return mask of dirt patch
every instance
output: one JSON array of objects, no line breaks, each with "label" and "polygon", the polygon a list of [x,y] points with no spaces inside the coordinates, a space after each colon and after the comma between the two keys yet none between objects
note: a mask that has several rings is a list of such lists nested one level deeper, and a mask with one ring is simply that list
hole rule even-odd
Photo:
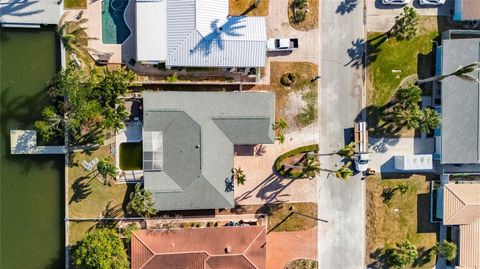
[{"label": "dirt patch", "polygon": [[318,23],[319,9],[318,11],[319,4],[319,0],[308,0],[307,6],[304,10],[306,16],[304,21],[297,22],[294,17],[294,13],[293,2],[296,0],[289,0],[288,3],[289,4],[288,11],[288,16],[290,24],[294,29],[302,31],[307,31],[315,29],[318,27]]},{"label": "dirt patch", "polygon": [[[288,131],[296,130],[299,126],[295,120],[296,116],[306,107],[305,103],[311,102],[316,110],[317,98],[317,91],[318,87],[317,82],[311,80],[318,75],[318,66],[315,64],[307,62],[270,62],[270,85],[258,85],[250,88],[244,87],[244,89],[255,90],[261,90],[274,92],[276,100],[275,107],[276,111],[276,120],[283,119],[290,121]],[[296,83],[288,87],[281,84],[280,79],[286,73],[293,73],[296,77]],[[307,93],[311,93],[307,98],[305,97]]]},{"label": "dirt patch", "polygon": [[257,6],[254,6],[256,0],[230,0],[229,4],[229,15],[234,16],[267,16],[268,14],[269,0],[260,0]]}]

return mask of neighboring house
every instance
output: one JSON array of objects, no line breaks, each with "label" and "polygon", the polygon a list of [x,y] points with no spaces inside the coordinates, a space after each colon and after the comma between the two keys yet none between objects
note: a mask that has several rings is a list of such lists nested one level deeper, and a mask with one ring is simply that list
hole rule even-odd
[{"label": "neighboring house", "polygon": [[[441,109],[437,106],[437,110],[441,112],[442,122],[441,127],[435,131],[436,146],[434,155],[439,161],[441,165],[441,174],[476,173],[480,173],[480,98],[479,85],[454,76],[442,79],[439,84],[441,92]],[[480,57],[480,38],[468,38],[466,39],[443,39],[441,45],[437,50],[437,75],[443,75],[451,73],[460,67],[479,61]],[[454,32],[445,32],[444,37],[456,36]],[[476,71],[472,75],[478,77],[480,72]]]},{"label": "neighboring house", "polygon": [[63,13],[63,0],[58,0],[0,0],[0,25],[3,27],[17,27],[38,28],[42,25],[57,24],[59,21]]},{"label": "neighboring house", "polygon": [[131,269],[173,268],[198,269],[222,268],[239,269],[266,269],[266,234],[265,227],[261,226],[249,226],[247,227],[227,227],[180,229],[162,230],[141,230],[133,232],[131,240]]},{"label": "neighboring house", "polygon": [[143,96],[144,104],[143,157],[144,186],[154,194],[156,210],[172,210],[234,208],[234,200],[232,174],[233,165],[234,145],[274,144],[274,94],[267,92],[162,92],[145,92]]},{"label": "neighboring house", "polygon": [[136,23],[137,61],[146,64],[164,63],[168,67],[251,68],[264,67],[266,60],[266,25],[264,17],[248,17],[244,16],[236,17],[228,16],[229,8],[229,0],[136,0]]},{"label": "neighboring house", "polygon": [[455,264],[457,269],[473,269],[480,268],[480,183],[468,183],[461,184],[449,183],[440,188],[439,192],[443,194],[443,224],[449,226],[447,239],[456,243],[458,247],[458,253]]},{"label": "neighboring house", "polygon": [[453,19],[457,21],[461,21],[480,20],[480,1],[476,0],[455,0],[455,3]]}]

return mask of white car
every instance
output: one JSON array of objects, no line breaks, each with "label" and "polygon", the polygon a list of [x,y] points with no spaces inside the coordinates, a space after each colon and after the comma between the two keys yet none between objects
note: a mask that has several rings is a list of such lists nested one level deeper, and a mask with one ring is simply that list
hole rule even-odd
[{"label": "white car", "polygon": [[420,5],[440,5],[445,4],[446,0],[419,0]]},{"label": "white car", "polygon": [[354,161],[355,165],[355,169],[359,172],[365,172],[368,168],[369,155],[367,154],[357,154],[355,157]]},{"label": "white car", "polygon": [[410,3],[412,1],[410,0],[382,0],[382,3],[386,5],[405,5]]}]

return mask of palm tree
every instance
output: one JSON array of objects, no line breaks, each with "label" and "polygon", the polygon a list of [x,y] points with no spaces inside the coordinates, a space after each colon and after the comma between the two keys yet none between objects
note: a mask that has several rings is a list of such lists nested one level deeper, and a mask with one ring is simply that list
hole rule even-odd
[{"label": "palm tree", "polygon": [[410,40],[416,36],[417,32],[418,16],[415,9],[407,6],[403,9],[403,13],[395,17],[395,23],[390,30],[386,33],[387,37],[391,37],[395,36],[397,39],[401,40],[405,39]]},{"label": "palm tree", "polygon": [[471,72],[478,71],[480,67],[480,63],[478,62],[473,62],[473,63],[463,66],[458,67],[454,72],[444,75],[436,76],[425,79],[421,79],[416,82],[417,85],[429,82],[438,81],[440,81],[448,77],[453,76],[457,77],[461,79],[475,83],[479,83],[479,79],[474,76],[470,74],[473,73]]},{"label": "palm tree", "polygon": [[154,207],[155,202],[154,201],[152,193],[148,190],[144,189],[140,183],[136,183],[134,192],[130,193],[130,201],[127,205],[127,211],[131,214],[135,213],[145,218],[148,218],[156,213],[156,209]]},{"label": "palm tree", "polygon": [[398,89],[396,93],[395,92],[395,96],[399,103],[405,107],[409,107],[413,105],[418,105],[418,103],[422,101],[422,90],[417,86],[413,85],[408,87]]},{"label": "palm tree", "polygon": [[239,168],[234,168],[234,177],[237,181],[237,184],[240,185],[244,185],[246,180],[246,177],[244,171],[243,171],[240,166]]},{"label": "palm tree", "polygon": [[88,20],[84,18],[77,21],[65,21],[65,14],[61,19],[57,27],[57,32],[59,36],[66,51],[70,53],[79,54],[83,52],[87,49],[88,41],[93,38],[89,38],[85,32],[86,28],[81,25],[85,24]]},{"label": "palm tree", "polygon": [[311,179],[315,177],[320,173],[321,169],[320,164],[317,159],[316,157],[308,157],[306,165],[303,168],[302,174],[307,177]]},{"label": "palm tree", "polygon": [[350,167],[351,166],[351,162],[350,161],[345,164],[339,169],[335,172],[335,176],[338,178],[345,180],[348,180],[353,174],[353,172]]},{"label": "palm tree", "polygon": [[427,108],[423,110],[423,117],[422,121],[420,125],[420,130],[425,133],[427,133],[439,127],[439,126],[441,122],[440,114],[436,111],[435,110],[430,108]]},{"label": "palm tree", "polygon": [[398,189],[402,195],[403,195],[409,191],[410,189],[410,185],[404,183],[400,183],[400,185],[399,183],[396,189]]},{"label": "palm tree", "polygon": [[341,149],[337,152],[337,154],[345,158],[351,159],[353,156],[355,152],[355,144],[356,143],[352,142],[346,145]]},{"label": "palm tree", "polygon": [[423,118],[423,114],[421,110],[419,109],[418,105],[417,105],[406,108],[401,106],[398,106],[394,107],[393,116],[393,120],[397,126],[397,127],[401,128],[403,127],[407,127],[407,129],[415,129],[419,128]]},{"label": "palm tree", "polygon": [[280,144],[283,144],[285,141],[285,135],[282,133],[281,133],[277,136],[276,140],[278,140]]},{"label": "palm tree", "polygon": [[97,165],[97,171],[103,176],[104,180],[104,184],[110,183],[109,182],[109,177],[115,178],[116,177],[117,169],[115,165],[112,162],[110,158],[106,158],[99,161]]},{"label": "palm tree", "polygon": [[275,122],[274,126],[274,130],[278,130],[282,131],[286,129],[287,127],[287,122],[282,118],[280,119],[279,120]]}]

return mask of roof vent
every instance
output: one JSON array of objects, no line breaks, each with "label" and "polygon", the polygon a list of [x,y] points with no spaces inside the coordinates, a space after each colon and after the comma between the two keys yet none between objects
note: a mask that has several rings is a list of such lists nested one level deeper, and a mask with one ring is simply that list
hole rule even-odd
[{"label": "roof vent", "polygon": [[228,245],[225,249],[225,253],[231,253],[231,247],[229,246]]}]

